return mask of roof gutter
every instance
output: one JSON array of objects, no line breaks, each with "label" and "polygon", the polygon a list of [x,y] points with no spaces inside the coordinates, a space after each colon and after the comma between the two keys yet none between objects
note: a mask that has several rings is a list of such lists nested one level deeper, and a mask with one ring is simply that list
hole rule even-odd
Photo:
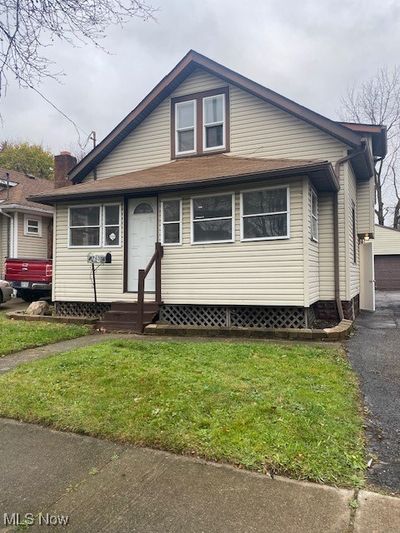
[{"label": "roof gutter", "polygon": [[11,210],[18,210],[22,212],[32,212],[41,214],[52,215],[54,214],[52,210],[48,210],[37,207],[38,208],[34,207],[26,206],[19,204],[5,204],[0,210],[4,215],[9,216],[11,216],[4,212],[4,209]]},{"label": "roof gutter", "polygon": [[[334,191],[333,212],[334,236],[334,275],[335,297],[336,305],[340,320],[344,320],[344,316],[340,292],[340,277],[339,254],[339,226],[338,191]],[[340,183],[340,171],[343,164],[362,154],[367,152],[368,148],[367,142],[363,141],[363,148],[352,153],[336,161],[335,166],[335,173]]]}]

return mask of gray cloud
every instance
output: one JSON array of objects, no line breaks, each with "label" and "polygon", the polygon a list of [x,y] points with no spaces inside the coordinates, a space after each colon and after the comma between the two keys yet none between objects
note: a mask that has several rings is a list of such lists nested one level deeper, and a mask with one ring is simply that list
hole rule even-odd
[{"label": "gray cloud", "polygon": [[[340,99],[347,86],[369,77],[382,65],[393,65],[399,61],[400,41],[400,4],[391,0],[349,0],[345,2],[337,0],[302,0],[253,0],[247,3],[237,0],[172,0],[160,4],[156,22],[131,21],[124,29],[112,28],[103,44],[110,51],[109,55],[90,46],[77,48],[58,43],[49,51],[57,69],[65,71],[60,83],[49,80],[39,88],[86,132],[96,129],[99,140],[108,133],[182,57],[188,50],[192,48],[261,83],[325,115],[336,118]],[[2,138],[41,142],[55,151],[77,148],[77,134],[69,123],[32,91],[18,89],[15,83],[10,83],[6,97],[0,103],[3,122],[0,134]]]}]

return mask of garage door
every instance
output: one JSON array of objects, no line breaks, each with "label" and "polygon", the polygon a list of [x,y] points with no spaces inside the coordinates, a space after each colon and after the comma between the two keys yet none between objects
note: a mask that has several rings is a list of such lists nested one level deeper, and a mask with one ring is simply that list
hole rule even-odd
[{"label": "garage door", "polygon": [[400,290],[400,255],[385,255],[379,256],[375,256],[375,271],[376,289],[381,290]]}]

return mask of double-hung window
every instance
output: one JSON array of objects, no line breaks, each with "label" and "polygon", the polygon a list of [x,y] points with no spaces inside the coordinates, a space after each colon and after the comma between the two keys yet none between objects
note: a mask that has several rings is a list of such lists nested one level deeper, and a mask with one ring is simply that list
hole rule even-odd
[{"label": "double-hung window", "polygon": [[315,241],[318,241],[318,198],[314,190],[311,190],[311,239]]},{"label": "double-hung window", "polygon": [[82,206],[69,207],[69,247],[96,247],[105,246],[107,247],[120,245],[120,204],[110,204],[102,206],[98,205]]},{"label": "double-hung window", "polygon": [[192,243],[205,243],[232,242],[234,239],[234,222],[233,218],[234,206],[234,194],[220,194],[211,196],[204,196],[192,198],[192,204],[191,208],[192,216]]},{"label": "double-hung window", "polygon": [[24,220],[24,234],[27,236],[34,236],[41,237],[42,233],[42,219],[39,217],[32,217],[28,215],[25,215]]},{"label": "double-hung window", "polygon": [[164,245],[181,244],[181,233],[182,215],[181,200],[176,199],[162,201],[162,242]]},{"label": "double-hung window", "polygon": [[285,188],[273,188],[242,192],[241,197],[241,212],[242,216],[241,225],[241,241],[289,238],[289,190],[286,186]]},{"label": "double-hung window", "polygon": [[198,155],[229,150],[229,90],[227,86],[217,89],[171,99],[171,114],[172,126],[171,130],[172,158]]},{"label": "double-hung window", "polygon": [[196,152],[196,100],[191,100],[187,101],[176,103],[176,135],[175,139],[176,153],[179,155],[190,154]]},{"label": "double-hung window", "polygon": [[225,94],[220,94],[212,96],[203,99],[203,150],[206,151],[225,147]]}]

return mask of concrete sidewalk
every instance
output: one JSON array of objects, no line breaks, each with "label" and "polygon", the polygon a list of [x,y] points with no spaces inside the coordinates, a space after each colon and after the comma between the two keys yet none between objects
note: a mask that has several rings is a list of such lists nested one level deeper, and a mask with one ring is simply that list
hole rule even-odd
[{"label": "concrete sidewalk", "polygon": [[[26,513],[69,516],[69,525],[62,529],[71,533],[102,532],[110,531],[152,533],[163,532],[273,532],[334,532],[384,533],[400,531],[400,500],[361,491],[357,498],[357,510],[352,510],[349,504],[354,498],[354,491],[279,478],[272,479],[233,468],[152,450],[120,445],[88,437],[59,432],[37,426],[0,419],[0,531],[15,531],[16,527],[4,523],[4,513],[21,513],[21,521]],[[43,531],[44,525],[40,526],[38,517],[29,531]]]}]

